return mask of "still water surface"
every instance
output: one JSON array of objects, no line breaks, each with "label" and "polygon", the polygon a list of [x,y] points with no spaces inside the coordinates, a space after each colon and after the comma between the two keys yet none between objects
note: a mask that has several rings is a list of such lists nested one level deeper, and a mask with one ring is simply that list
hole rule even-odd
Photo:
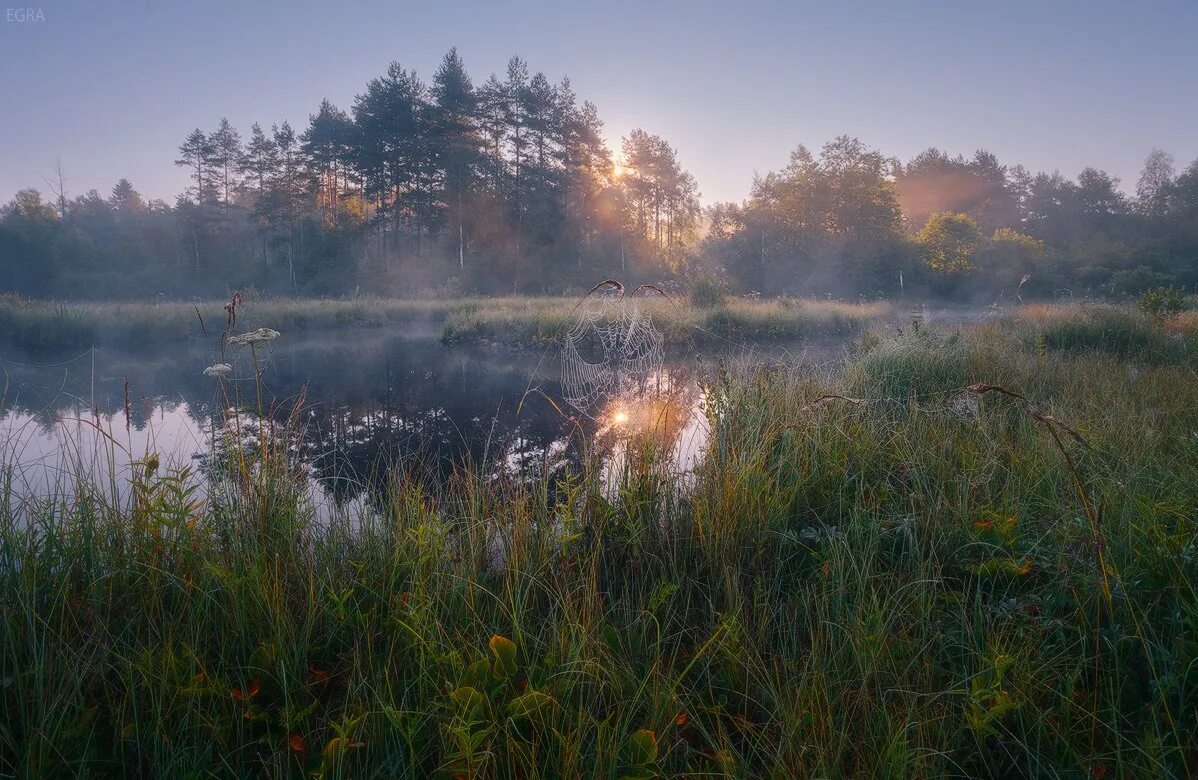
[{"label": "still water surface", "polygon": [[[388,471],[398,467],[436,480],[464,461],[480,464],[491,473],[517,477],[555,471],[578,462],[584,440],[602,457],[605,480],[614,481],[622,466],[629,433],[649,430],[664,441],[674,469],[685,475],[701,460],[708,434],[700,379],[720,360],[774,360],[786,350],[748,352],[744,349],[668,355],[657,392],[651,398],[607,398],[585,414],[549,402],[561,398],[558,354],[552,347],[542,352],[448,348],[433,340],[408,338],[375,331],[328,337],[281,337],[260,352],[265,408],[273,421],[282,421],[300,403],[304,431],[300,455],[309,473],[313,502],[324,510],[351,505],[386,482]],[[238,407],[251,428],[258,408],[249,352],[228,352],[235,369],[225,387],[202,371],[220,358],[201,342],[188,344],[136,353],[104,347],[78,355],[0,351],[0,366],[5,372],[0,403],[0,463],[11,468],[14,498],[22,499],[70,491],[72,474],[84,473],[114,495],[124,495],[130,461],[156,452],[166,467],[191,468],[200,484],[221,423]],[[840,347],[820,345],[826,354]]]}]

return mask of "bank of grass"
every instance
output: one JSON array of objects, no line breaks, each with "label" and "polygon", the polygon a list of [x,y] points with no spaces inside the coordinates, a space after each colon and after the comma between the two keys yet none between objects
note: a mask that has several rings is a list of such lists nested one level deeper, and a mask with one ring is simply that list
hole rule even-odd
[{"label": "bank of grass", "polygon": [[[866,344],[841,378],[817,379],[801,368],[727,369],[706,386],[712,432],[706,459],[689,490],[646,448],[634,447],[618,491],[605,490],[593,464],[561,482],[495,480],[484,467],[466,467],[444,488],[396,482],[371,512],[320,526],[291,476],[284,434],[261,457],[229,458],[211,500],[198,504],[165,466],[141,461],[131,503],[87,483],[27,507],[0,495],[0,774],[20,776],[615,777],[869,777],[992,776],[1185,777],[1198,771],[1198,378],[1187,366],[1135,364],[1111,354],[1038,354],[1015,324],[1005,323],[951,334],[917,329]],[[960,392],[982,381],[1033,399],[1034,407],[998,392]],[[1058,444],[1044,415],[1066,422],[1086,443],[1057,428]]]},{"label": "bank of grass", "polygon": [[[638,299],[637,307],[649,315],[667,344],[689,344],[725,340],[761,341],[794,339],[817,335],[852,335],[879,324],[891,314],[893,308],[885,302],[853,303],[814,299],[782,299],[764,300],[733,298],[718,306],[700,307],[681,299],[655,298]],[[578,301],[573,299],[492,299],[454,309],[446,321],[442,339],[446,344],[497,343],[515,346],[544,345],[562,336],[578,319]]]},{"label": "bank of grass", "polygon": [[1026,343],[1034,347],[1070,353],[1098,352],[1131,358],[1142,361],[1175,363],[1198,360],[1198,312],[1187,311],[1173,317],[1156,319],[1130,306],[1091,302],[1064,304],[1041,304],[1022,306],[1005,315],[1009,322],[1020,329]]},{"label": "bank of grass", "polygon": [[[501,297],[422,300],[387,298],[245,300],[238,309],[242,327],[269,327],[286,332],[327,331],[345,327],[406,327],[438,338],[450,345],[502,343],[514,347],[535,347],[551,340],[575,322],[578,298],[552,297]],[[0,342],[25,347],[84,347],[99,344],[138,345],[178,342],[223,330],[226,322],[225,302],[56,303],[0,297]],[[683,300],[642,300],[638,304],[651,313],[668,342],[681,344],[721,338],[771,340],[791,339],[813,334],[851,334],[877,323],[891,312],[888,303],[853,304],[822,300],[790,299],[767,301],[735,299],[717,308],[698,308]]]},{"label": "bank of grass", "polygon": [[[98,344],[116,344],[130,346],[171,343],[202,337],[203,333],[219,334],[226,325],[226,301],[73,303],[34,301],[0,297],[0,341],[26,347],[83,347]],[[359,298],[355,299],[288,299],[246,300],[238,308],[241,325],[265,326],[288,331],[325,331],[342,327],[372,327],[426,324],[437,328],[456,301],[428,301],[388,298]]]}]

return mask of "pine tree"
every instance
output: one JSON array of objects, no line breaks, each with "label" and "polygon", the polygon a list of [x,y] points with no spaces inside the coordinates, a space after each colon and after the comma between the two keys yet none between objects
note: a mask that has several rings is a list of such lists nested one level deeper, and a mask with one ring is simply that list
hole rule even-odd
[{"label": "pine tree", "polygon": [[240,171],[248,177],[249,184],[253,189],[255,197],[261,197],[266,190],[269,177],[279,164],[278,146],[272,138],[267,136],[256,121],[252,126],[250,140],[246,146],[241,162]]},{"label": "pine tree", "polygon": [[212,183],[210,174],[214,147],[208,136],[197,127],[188,136],[179,148],[180,158],[176,160],[176,165],[190,168],[193,185],[189,189],[197,204],[203,204],[210,196]]},{"label": "pine tree", "polygon": [[[511,158],[511,177],[509,197],[509,205],[515,217],[515,252],[518,260],[520,256],[527,186],[525,169],[526,165],[528,118],[527,114],[529,77],[527,65],[519,56],[514,56],[509,60],[504,91],[507,97],[505,123]],[[520,284],[517,271],[516,285]]]},{"label": "pine tree", "polygon": [[287,259],[289,283],[293,290],[297,286],[296,269],[296,255],[303,252],[303,224],[301,216],[304,201],[309,189],[310,180],[307,173],[300,143],[289,123],[284,121],[280,126],[272,126],[271,142],[275,150],[277,164],[267,180],[265,194],[255,203],[255,213],[268,223],[276,241],[282,244],[284,253]]},{"label": "pine tree", "polygon": [[310,116],[309,126],[301,138],[303,152],[317,186],[316,194],[318,207],[322,211],[325,224],[334,229],[338,227],[342,196],[349,185],[350,163],[353,155],[354,123],[345,112],[326,99],[321,103],[317,113]]},{"label": "pine tree", "polygon": [[130,181],[122,177],[113,188],[109,202],[111,206],[118,214],[125,215],[144,212],[146,207],[141,195],[136,191]]},{"label": "pine tree", "polygon": [[260,240],[260,252],[263,265],[268,267],[270,258],[269,240],[271,232],[270,205],[267,196],[269,179],[279,163],[277,146],[272,138],[267,135],[256,121],[251,128],[251,135],[239,162],[239,171],[245,178],[242,186],[250,194],[249,205]]},{"label": "pine tree", "polygon": [[690,239],[698,224],[699,206],[697,185],[693,177],[681,168],[676,152],[663,138],[638,129],[622,140],[622,151],[626,172],[620,181],[625,200],[631,208],[631,232],[650,244],[656,257],[669,263],[677,262],[677,250]]},{"label": "pine tree", "polygon": [[[564,221],[562,148],[564,144],[563,133],[566,123],[567,107],[559,101],[559,96],[543,73],[538,72],[529,81],[519,101],[525,129],[526,155],[521,167],[519,223],[519,233],[526,247],[522,253],[545,263],[552,262],[558,254],[557,250],[565,241],[567,229]],[[554,269],[544,267],[545,272],[556,273]]]},{"label": "pine tree", "polygon": [[492,74],[484,85],[477,91],[477,115],[479,128],[483,138],[486,150],[485,157],[493,194],[499,198],[503,186],[502,181],[505,170],[504,148],[506,147],[511,98],[506,84]]},{"label": "pine tree", "polygon": [[462,271],[465,267],[465,196],[471,190],[477,176],[483,142],[479,132],[476,114],[477,102],[472,83],[455,48],[446,54],[433,79],[433,148],[439,168],[443,172],[441,200],[451,217],[456,234],[458,264]]},{"label": "pine tree", "polygon": [[384,231],[389,217],[393,236],[404,232],[419,243],[419,233],[428,223],[426,211],[431,204],[431,154],[428,142],[426,88],[413,71],[406,71],[398,62],[393,62],[384,76],[372,80],[364,93],[358,96],[354,104],[355,142],[355,163],[362,176],[366,193],[376,199],[380,224]]},{"label": "pine tree", "polygon": [[220,190],[220,197],[224,219],[228,220],[229,207],[239,186],[238,175],[241,166],[242,152],[240,135],[227,118],[222,118],[216,131],[209,136],[211,160]]}]

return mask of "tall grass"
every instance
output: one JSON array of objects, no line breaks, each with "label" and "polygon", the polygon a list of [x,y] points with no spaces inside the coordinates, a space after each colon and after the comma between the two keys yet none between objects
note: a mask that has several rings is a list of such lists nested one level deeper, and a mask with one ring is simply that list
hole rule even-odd
[{"label": "tall grass", "polygon": [[[94,344],[168,344],[202,336],[207,330],[218,334],[225,321],[225,301],[183,302],[61,303],[7,299],[0,299],[0,333],[5,341],[23,346],[88,346]],[[454,301],[427,301],[387,298],[338,299],[270,299],[247,301],[241,310],[248,323],[265,323],[288,330],[325,330],[349,326],[411,325],[423,322],[439,325],[448,310],[458,304]]]},{"label": "tall grass", "polygon": [[1198,320],[1187,311],[1183,316],[1163,321],[1127,306],[1096,303],[1074,304],[1040,304],[1020,307],[1009,316],[1031,342],[1044,348],[1068,352],[1100,352],[1152,362],[1180,362],[1198,360]]},{"label": "tall grass", "polygon": [[[575,322],[577,298],[502,297],[420,300],[387,298],[247,300],[241,310],[246,322],[267,324],[288,331],[326,331],[343,327],[423,326],[447,344],[498,343],[526,347],[547,343]],[[208,327],[218,331],[225,318],[224,302],[59,303],[0,298],[0,341],[27,347],[80,347],[98,344],[166,344],[201,336]],[[670,343],[680,343],[725,338],[785,339],[814,334],[852,334],[883,320],[891,311],[888,303],[851,304],[832,301],[791,299],[772,301],[735,299],[715,308],[696,307],[683,300],[676,301],[642,300]]]},{"label": "tall grass", "polygon": [[[650,298],[637,301],[641,310],[649,314],[668,344],[686,344],[725,340],[784,340],[816,335],[851,335],[880,323],[892,313],[890,305],[882,302],[855,303],[810,299],[782,299],[762,301],[746,299],[731,299],[718,306],[697,306],[686,300]],[[449,344],[488,342],[519,346],[549,343],[575,323],[577,301],[572,299],[514,299],[493,299],[457,308],[448,316],[442,340]]]},{"label": "tall grass", "polygon": [[[1045,355],[1025,345],[1025,334],[1008,324],[955,335],[918,332],[873,344],[831,380],[788,368],[731,369],[709,379],[705,395],[713,435],[701,471],[686,490],[652,453],[629,460],[614,501],[592,462],[565,480],[496,481],[484,467],[464,467],[443,487],[396,481],[371,511],[322,526],[297,487],[285,435],[247,459],[229,458],[221,488],[199,507],[165,467],[135,469],[136,500],[122,504],[89,484],[0,516],[0,772],[23,776],[131,774],[149,776],[621,777],[1192,776],[1198,769],[1198,518],[1198,378],[1183,365],[1136,365],[1110,354]],[[1036,401],[1036,413],[1066,421],[1086,440],[1057,447],[1025,406],[1008,397],[957,392],[977,381],[1000,384]],[[1077,478],[1099,511],[1112,595],[1103,594],[1093,535],[1074,487]]]}]

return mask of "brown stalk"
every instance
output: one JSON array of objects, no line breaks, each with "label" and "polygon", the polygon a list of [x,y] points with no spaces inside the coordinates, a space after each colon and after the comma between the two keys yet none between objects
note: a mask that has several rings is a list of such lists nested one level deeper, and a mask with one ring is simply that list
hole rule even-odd
[{"label": "brown stalk", "polygon": [[860,405],[864,403],[863,399],[858,399],[836,394],[825,394],[813,399],[807,406],[807,408],[832,400],[840,400],[855,405]]},{"label": "brown stalk", "polygon": [[1101,513],[1095,510],[1090,501],[1074,460],[1067,450],[1057,429],[1062,430],[1086,448],[1091,449],[1087,441],[1075,430],[1050,415],[1044,414],[1025,396],[997,385],[978,383],[965,388],[968,392],[979,395],[995,392],[1017,400],[1023,403],[1031,417],[1045,428],[1050,434],[1057,449],[1063,458],[1071,475],[1075,490],[1091,529],[1097,561],[1102,575],[1102,587],[1108,606],[1111,607],[1111,593],[1104,551],[1106,544],[1101,522]]},{"label": "brown stalk", "polygon": [[131,408],[129,398],[129,388],[128,379],[126,375],[123,382],[123,408],[126,426],[127,435],[130,435],[131,423]]}]

